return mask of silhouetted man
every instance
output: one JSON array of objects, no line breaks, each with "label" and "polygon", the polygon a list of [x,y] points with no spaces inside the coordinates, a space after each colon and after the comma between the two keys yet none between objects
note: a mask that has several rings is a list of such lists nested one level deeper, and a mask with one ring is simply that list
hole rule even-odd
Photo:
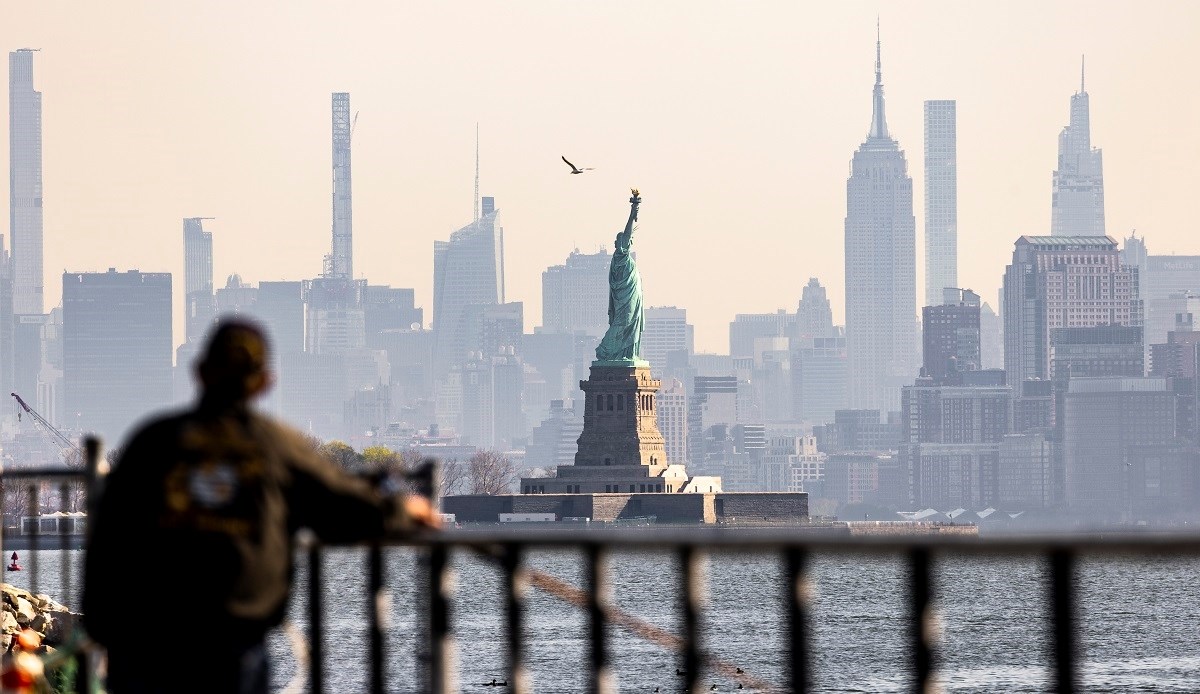
[{"label": "silhouetted man", "polygon": [[307,526],[325,541],[356,541],[438,522],[427,499],[417,496],[387,496],[318,455],[304,436],[252,410],[250,401],[269,387],[268,348],[263,332],[250,322],[228,321],[217,326],[196,371],[203,390],[193,410],[151,421],[133,435],[108,478],[95,517],[91,518],[83,601],[84,623],[91,636],[108,649],[108,684],[111,694],[139,694],[145,692],[265,693],[269,682],[264,642],[267,631],[282,621],[291,586],[294,531]]}]

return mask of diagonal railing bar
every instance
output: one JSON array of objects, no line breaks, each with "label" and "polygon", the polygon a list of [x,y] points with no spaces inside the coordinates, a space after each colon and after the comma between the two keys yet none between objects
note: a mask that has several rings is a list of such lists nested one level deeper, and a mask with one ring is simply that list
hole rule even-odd
[{"label": "diagonal railing bar", "polygon": [[[676,652],[682,652],[685,648],[684,637],[609,605],[603,612],[605,622],[621,627],[644,640]],[[582,609],[588,609],[591,602],[591,591],[579,588],[563,580],[541,571],[530,569],[529,574],[530,585],[563,602]],[[749,688],[767,691],[778,691],[776,686],[741,670],[736,664],[721,659],[710,653],[700,652],[701,661],[716,672]]]}]

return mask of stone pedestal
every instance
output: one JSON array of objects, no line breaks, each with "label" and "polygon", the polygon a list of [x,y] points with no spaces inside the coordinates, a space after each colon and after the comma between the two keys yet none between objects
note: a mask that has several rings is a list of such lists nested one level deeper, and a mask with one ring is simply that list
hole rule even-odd
[{"label": "stone pedestal", "polygon": [[667,460],[663,437],[657,426],[656,397],[661,381],[652,379],[648,362],[638,360],[626,362],[593,362],[589,378],[579,384],[585,396],[584,428],[579,440],[574,466],[558,466],[556,478],[522,479],[521,493],[618,493],[679,492],[688,480],[683,464],[672,464]]}]

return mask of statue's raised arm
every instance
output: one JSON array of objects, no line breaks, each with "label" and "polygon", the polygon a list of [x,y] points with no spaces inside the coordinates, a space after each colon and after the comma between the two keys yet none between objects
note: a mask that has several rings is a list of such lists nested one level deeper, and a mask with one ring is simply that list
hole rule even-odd
[{"label": "statue's raised arm", "polygon": [[602,361],[617,361],[633,363],[640,359],[640,340],[644,325],[640,276],[630,252],[633,233],[641,199],[637,188],[631,190],[629,217],[624,230],[617,235],[609,275],[609,327],[597,350],[597,360]]},{"label": "statue's raised arm", "polygon": [[631,189],[631,196],[629,200],[631,206],[628,220],[624,230],[617,235],[614,244],[618,253],[627,253],[631,245],[633,234],[637,220],[639,206],[641,200],[638,189]]}]

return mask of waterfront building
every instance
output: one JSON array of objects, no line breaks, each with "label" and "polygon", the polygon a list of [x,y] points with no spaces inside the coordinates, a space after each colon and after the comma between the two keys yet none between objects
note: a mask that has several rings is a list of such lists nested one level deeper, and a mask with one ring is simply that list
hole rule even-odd
[{"label": "waterfront building", "polygon": [[1104,194],[1101,150],[1091,145],[1089,96],[1086,90],[1081,69],[1080,91],[1071,96],[1069,124],[1061,131],[1058,140],[1058,165],[1053,174],[1051,236],[1071,237],[1105,236]]},{"label": "waterfront building", "polygon": [[957,286],[957,165],[956,100],[926,100],[924,104],[925,240],[925,305],[934,306],[941,302],[943,289]]},{"label": "waterfront building", "polygon": [[900,461],[903,468],[911,472],[913,501],[917,507],[952,508],[958,506],[979,508],[997,503],[998,485],[999,442],[1012,430],[1011,390],[1006,386],[978,386],[946,385],[929,378],[918,378],[915,385],[903,388],[902,396]]},{"label": "waterfront building", "polygon": [[607,283],[611,255],[605,250],[590,254],[575,249],[568,256],[564,264],[549,267],[542,273],[542,330],[546,332],[563,333],[583,333],[594,338],[602,337],[607,327],[607,296],[601,290]]},{"label": "waterfront building", "polygon": [[[895,465],[894,457],[890,454],[873,452],[848,452],[828,455],[824,465],[823,486],[823,496],[836,500],[840,506],[851,504],[883,505],[891,500],[887,487],[889,481],[888,468]],[[860,520],[853,518],[844,518],[844,520]]]},{"label": "waterfront building", "polygon": [[876,74],[871,125],[866,139],[853,156],[847,187],[847,211],[845,221],[845,271],[846,327],[850,405],[855,408],[898,409],[900,387],[912,380],[920,363],[916,330],[915,223],[912,204],[912,183],[903,152],[889,133],[886,124],[879,43],[877,39]]},{"label": "waterfront building", "polygon": [[120,272],[111,269],[101,273],[63,273],[63,361],[66,421],[64,425],[74,430],[97,432],[111,446],[117,446],[135,423],[169,402],[172,394],[172,308],[171,275],[167,273]]},{"label": "waterfront building", "polygon": [[33,65],[34,49],[24,48],[9,53],[9,145],[10,221],[12,309],[14,315],[44,315],[42,128],[42,93],[33,88]]},{"label": "waterfront building", "polygon": [[1177,439],[1176,396],[1166,378],[1072,378],[1065,394],[1063,433],[1064,482],[1065,502],[1073,513],[1099,517],[1128,519],[1150,513],[1163,513],[1189,502],[1195,471],[1194,451]]},{"label": "waterfront building", "polygon": [[942,293],[941,304],[924,307],[922,313],[923,358],[922,373],[938,383],[947,383],[960,379],[962,372],[980,370],[981,364],[980,297],[972,291],[954,288],[945,288]]},{"label": "waterfront building", "polygon": [[1049,508],[1056,503],[1055,472],[1056,459],[1053,436],[1046,430],[1008,434],[1000,440],[997,476],[998,490],[996,505],[1010,511],[1029,511]]}]

